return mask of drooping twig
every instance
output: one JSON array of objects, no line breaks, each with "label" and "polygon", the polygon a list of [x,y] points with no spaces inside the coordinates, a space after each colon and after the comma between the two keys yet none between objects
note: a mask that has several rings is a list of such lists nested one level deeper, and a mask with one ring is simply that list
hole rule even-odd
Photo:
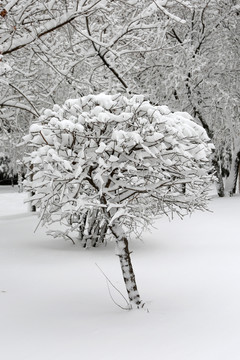
[{"label": "drooping twig", "polygon": [[[131,309],[131,305],[130,304],[123,294],[120,291],[111,281],[99,266],[96,262],[95,264],[104,276],[106,280],[108,288],[109,294],[114,303],[119,307],[124,310],[129,310]],[[110,290],[109,284],[120,294],[127,304],[128,307],[127,308],[123,307],[120,305],[114,300]]]}]

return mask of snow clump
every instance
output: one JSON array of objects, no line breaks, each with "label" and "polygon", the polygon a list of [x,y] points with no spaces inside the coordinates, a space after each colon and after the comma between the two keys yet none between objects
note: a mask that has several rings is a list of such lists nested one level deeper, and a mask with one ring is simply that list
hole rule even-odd
[{"label": "snow clump", "polygon": [[[212,178],[210,160],[213,147],[204,129],[195,123],[188,113],[180,112],[171,112],[167,105],[155,106],[146,101],[143,96],[136,95],[129,97],[120,94],[109,95],[103,94],[89,95],[76,99],[67,100],[63,106],[55,104],[53,109],[46,109],[35,124],[31,125],[29,133],[24,139],[29,150],[26,154],[25,160],[28,170],[25,189],[35,194],[30,200],[40,210],[42,222],[50,224],[54,222],[61,223],[66,229],[64,234],[69,237],[71,232],[77,231],[79,237],[85,237],[87,242],[94,232],[98,238],[104,226],[105,230],[116,221],[121,221],[125,230],[131,232],[140,225],[148,225],[156,215],[177,213],[182,216],[195,209],[205,209],[208,188]],[[92,223],[91,218],[93,212],[99,220]]]}]

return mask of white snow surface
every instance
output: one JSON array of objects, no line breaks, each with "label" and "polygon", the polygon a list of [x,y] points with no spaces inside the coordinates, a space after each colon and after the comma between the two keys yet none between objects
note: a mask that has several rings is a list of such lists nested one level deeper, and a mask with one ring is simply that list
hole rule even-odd
[{"label": "white snow surface", "polygon": [[[114,254],[114,245],[110,244],[106,247],[84,250],[80,246],[46,236],[45,229],[40,227],[34,235],[34,230],[38,222],[36,215],[27,213],[27,207],[21,202],[26,195],[15,192],[10,188],[1,186],[0,191],[0,356],[5,360],[93,360],[97,359],[110,360],[150,359],[177,360],[240,360],[240,291],[239,287],[240,269],[240,250],[239,219],[240,197],[226,198],[214,198],[209,205],[213,212],[203,213],[199,212],[184,220],[176,219],[170,223],[165,217],[156,222],[156,227],[152,232],[143,234],[143,241],[133,241],[130,246],[133,251],[132,260],[140,293],[149,311],[143,310],[124,311],[114,305],[108,293],[105,279],[95,264],[99,266],[125,296],[125,291],[118,259]],[[124,302],[112,288],[112,294],[115,300],[124,306]]]}]

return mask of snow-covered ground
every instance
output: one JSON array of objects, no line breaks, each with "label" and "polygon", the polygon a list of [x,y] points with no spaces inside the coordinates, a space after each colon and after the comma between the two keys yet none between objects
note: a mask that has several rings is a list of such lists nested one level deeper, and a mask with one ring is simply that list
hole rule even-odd
[{"label": "snow-covered ground", "polygon": [[[114,254],[114,244],[99,249],[85,250],[68,242],[47,237],[42,227],[34,234],[38,219],[34,214],[27,214],[27,206],[22,204],[25,194],[20,194],[7,187],[0,187],[0,357],[4,360],[128,360],[132,359],[193,360],[240,360],[240,239],[239,233],[240,197],[219,199],[215,197],[210,205],[214,213],[195,213],[191,218],[177,219],[170,223],[165,219],[159,220],[152,234],[144,234],[144,242],[136,241],[130,245],[133,251],[132,258],[141,297],[146,301],[149,312],[142,310],[124,311],[114,305],[108,293],[106,282],[96,264],[100,267],[116,286],[125,294],[118,258]],[[115,300],[124,305],[122,300],[113,289],[112,294]]]}]

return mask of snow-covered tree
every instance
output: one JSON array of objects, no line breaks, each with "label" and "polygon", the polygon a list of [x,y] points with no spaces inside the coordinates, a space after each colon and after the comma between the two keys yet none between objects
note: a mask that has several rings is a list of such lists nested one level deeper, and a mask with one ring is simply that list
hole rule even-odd
[{"label": "snow-covered tree", "polygon": [[[203,126],[214,144],[216,149],[213,161],[218,179],[217,188],[220,196],[224,196],[224,193],[231,193],[236,185],[237,172],[239,165],[239,105],[239,92],[238,88],[239,78],[239,6],[236,1],[203,0],[181,1],[186,6],[180,7],[175,5],[169,0],[170,12],[174,8],[181,18],[185,20],[185,25],[177,21],[166,28],[166,39],[165,44],[161,51],[145,55],[146,61],[141,63],[139,72],[135,74],[138,87],[134,90],[146,94],[152,102],[166,101],[172,108],[189,112],[199,124]],[[230,175],[225,186],[222,176],[223,170],[227,166]],[[227,154],[231,154],[231,162],[227,164],[226,148],[227,146]]]},{"label": "snow-covered tree", "polygon": [[[238,106],[239,102],[238,81],[239,76],[238,35],[239,6],[236,0],[173,0],[169,1],[155,0],[125,0],[89,0],[85,1],[59,0],[28,0],[3,0],[0,5],[0,130],[5,129],[10,135],[19,129],[24,132],[28,124],[23,121],[26,112],[31,115],[30,122],[37,117],[42,108],[49,108],[55,103],[62,103],[67,98],[72,98],[90,93],[107,92],[112,93],[120,91],[143,94],[155,104],[167,103],[174,109],[188,112],[204,127],[216,148],[213,161],[218,178],[218,192],[220,196],[234,192],[239,164],[239,145]],[[225,166],[230,175],[224,188],[222,173]],[[226,153],[231,155],[228,163]]]},{"label": "snow-covered tree", "polygon": [[25,119],[30,123],[38,116],[42,108],[49,108],[55,103],[63,103],[66,98],[72,98],[90,93],[122,91],[131,90],[135,81],[132,75],[133,71],[139,68],[138,62],[144,61],[144,54],[161,49],[166,33],[165,29],[167,25],[181,20],[176,13],[174,15],[168,10],[166,2],[145,0],[141,1],[97,0],[78,1],[68,0],[17,0],[2,0],[0,6],[0,131],[7,133],[9,137],[19,131],[24,132],[29,126]]},{"label": "snow-covered tree", "polygon": [[130,235],[138,233],[145,227],[149,226],[156,216],[163,215],[171,216],[175,213],[183,216],[196,209],[205,209],[208,196],[208,188],[212,178],[209,157],[212,151],[212,146],[204,129],[193,122],[190,114],[179,112],[172,113],[167,106],[153,106],[141,96],[126,97],[120,94],[110,95],[102,93],[65,101],[64,106],[54,105],[52,110],[46,109],[37,122],[30,127],[30,133],[23,139],[30,149],[25,161],[28,171],[25,182],[25,190],[35,193],[30,200],[39,209],[41,221],[46,224],[61,223],[62,228],[58,228],[53,235],[61,235],[73,240],[80,239],[84,246],[94,246],[110,237],[115,240],[130,303],[138,306],[142,304],[138,291],[131,262],[128,241]]}]

